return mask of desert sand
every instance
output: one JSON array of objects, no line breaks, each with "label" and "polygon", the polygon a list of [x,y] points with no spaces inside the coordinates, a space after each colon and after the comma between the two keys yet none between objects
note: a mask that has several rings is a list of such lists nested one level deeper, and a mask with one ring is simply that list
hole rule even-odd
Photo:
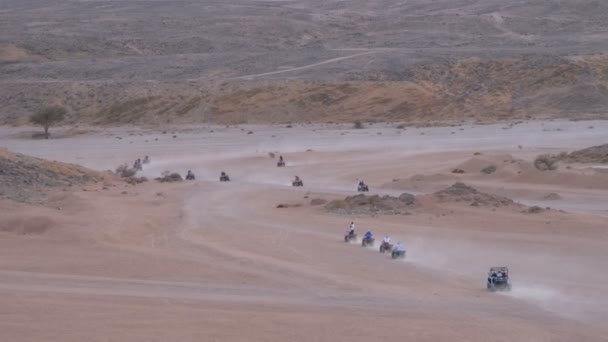
[{"label": "desert sand", "polygon": [[[162,131],[130,127],[57,129],[49,141],[31,139],[31,128],[0,128],[0,146],[19,153],[61,162],[74,163],[102,172],[149,154],[151,161],[140,174],[151,180],[135,186],[111,179],[103,187],[99,184],[54,188],[43,205],[0,199],[0,341],[373,341],[394,338],[401,341],[606,341],[608,310],[608,190],[604,170],[591,164],[563,164],[555,171],[541,172],[530,167],[533,157],[543,153],[557,153],[605,143],[608,121],[532,121],[515,124],[476,125],[464,123],[450,127],[397,128],[395,124],[374,124],[358,130],[345,125],[246,126],[175,126]],[[314,198],[333,200],[356,194],[356,179],[365,179],[371,194],[392,195],[408,192],[427,199],[404,215],[341,215],[309,203]],[[456,202],[435,201],[430,194],[460,181],[489,193],[510,198],[522,206],[537,205],[548,209],[532,214],[515,207],[476,207]],[[350,221],[355,221],[359,234],[371,229],[378,239],[386,234],[405,243],[408,255],[404,260],[393,260],[374,249],[341,240]],[[509,266],[513,289],[509,292],[491,293],[485,289],[486,271],[492,266]],[[190,169],[197,175],[195,182],[160,183],[152,180],[166,170],[184,174]],[[304,188],[290,187],[295,174],[304,179]],[[488,175],[477,170],[494,163],[497,171]],[[219,171],[226,171],[233,181],[219,183]],[[276,168],[276,157],[283,154],[288,166]],[[288,208],[275,208],[279,204],[295,205]],[[459,167],[466,173],[450,172]]]}]

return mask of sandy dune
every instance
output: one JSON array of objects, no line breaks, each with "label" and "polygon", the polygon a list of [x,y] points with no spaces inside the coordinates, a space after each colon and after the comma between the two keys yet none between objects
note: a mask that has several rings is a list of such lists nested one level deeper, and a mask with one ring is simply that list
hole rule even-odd
[{"label": "sandy dune", "polygon": [[[479,173],[451,174],[451,170],[475,157],[507,156],[529,162],[540,153],[565,151],[605,143],[608,122],[528,122],[507,128],[500,125],[397,129],[391,124],[377,124],[362,130],[332,125],[286,127],[175,127],[165,133],[132,128],[93,129],[85,134],[42,141],[25,138],[27,129],[0,128],[0,144],[12,151],[77,164],[103,171],[147,154],[153,160],[142,173],[151,179],[164,171],[195,171],[197,181],[167,184],[150,182],[135,186],[118,183],[108,189],[82,187],[56,191],[44,207],[0,200],[1,219],[20,220],[21,229],[0,229],[0,341],[365,341],[395,338],[405,341],[605,341],[607,332],[608,276],[604,271],[608,253],[608,188],[591,183],[541,182],[536,177],[513,178],[501,167],[494,176]],[[337,199],[354,194],[355,181],[364,178],[374,194],[429,193],[459,180],[526,204],[546,204],[554,209],[531,215],[511,208],[468,207],[457,203],[428,203],[412,210],[410,215],[348,217],[329,213],[321,206],[310,206],[311,198]],[[376,250],[340,241],[351,219],[355,221],[360,232],[371,228],[378,237],[387,234],[406,243],[408,258],[396,262]],[[496,264],[510,266],[513,288],[510,293],[488,293],[485,289],[485,271]],[[277,168],[267,153],[280,152],[287,160],[287,168]],[[306,182],[302,189],[291,188],[290,181],[296,173]],[[222,184],[216,180],[223,169],[234,181]],[[278,203],[302,204],[297,208],[276,209]],[[549,193],[559,193],[559,199],[542,200]],[[592,166],[574,165],[583,175]],[[27,229],[28,225],[43,225],[45,229]],[[416,189],[414,175],[422,175]],[[558,173],[575,172],[561,167]]]}]

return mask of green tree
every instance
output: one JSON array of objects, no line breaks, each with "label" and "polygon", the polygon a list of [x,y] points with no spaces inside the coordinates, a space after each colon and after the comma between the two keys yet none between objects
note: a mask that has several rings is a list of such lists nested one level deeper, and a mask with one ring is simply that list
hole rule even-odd
[{"label": "green tree", "polygon": [[48,139],[49,137],[49,128],[64,119],[66,112],[66,108],[59,106],[50,106],[39,109],[36,113],[31,115],[29,119],[31,123],[44,127],[45,138]]}]

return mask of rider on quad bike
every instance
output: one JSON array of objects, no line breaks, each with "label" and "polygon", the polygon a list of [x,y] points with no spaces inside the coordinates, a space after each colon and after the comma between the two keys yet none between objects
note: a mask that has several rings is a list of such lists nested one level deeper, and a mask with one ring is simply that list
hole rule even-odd
[{"label": "rider on quad bike", "polygon": [[278,167],[284,167],[285,165],[285,163],[282,154],[279,158],[279,160],[277,164]]},{"label": "rider on quad bike", "polygon": [[230,179],[228,175],[223,171],[222,171],[220,176],[220,180],[221,182],[225,182],[230,181]]},{"label": "rider on quad bike", "polygon": [[189,170],[187,171],[186,180],[195,180],[195,176],[191,170]]},{"label": "rider on quad bike", "polygon": [[404,258],[405,256],[406,251],[405,248],[401,242],[402,241],[398,241],[392,251],[392,257],[393,259],[400,258]]},{"label": "rider on quad bike", "polygon": [[374,240],[373,235],[371,232],[372,231],[367,231],[364,236],[363,240],[362,241],[362,246],[365,247],[365,246],[373,244]]},{"label": "rider on quad bike", "polygon": [[347,233],[344,238],[345,242],[348,242],[356,238],[355,227],[355,226],[354,222],[351,222],[349,229]]},{"label": "rider on quad bike", "polygon": [[292,186],[296,187],[299,186],[303,186],[303,182],[300,178],[300,177],[296,175],[294,181],[292,182]]},{"label": "rider on quad bike", "polygon": [[140,171],[143,169],[142,166],[142,162],[140,158],[139,158],[135,160],[133,167],[135,170]]},{"label": "rider on quad bike", "polygon": [[383,239],[382,244],[381,244],[379,249],[381,253],[383,253],[392,249],[393,245],[391,244],[391,240],[389,236],[385,236]]},{"label": "rider on quad bike", "polygon": [[362,181],[364,180],[360,180],[358,181],[357,190],[359,192],[365,192],[369,191],[369,189],[367,185]]}]

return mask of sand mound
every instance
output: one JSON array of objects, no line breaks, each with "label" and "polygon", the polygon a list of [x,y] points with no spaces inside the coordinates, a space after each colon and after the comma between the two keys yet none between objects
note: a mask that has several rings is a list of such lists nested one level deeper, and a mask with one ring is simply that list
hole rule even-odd
[{"label": "sand mound", "polygon": [[4,232],[16,234],[21,235],[39,235],[44,233],[51,229],[55,223],[50,218],[43,216],[36,216],[32,217],[18,217],[6,218],[0,221],[0,232]]},{"label": "sand mound", "polygon": [[406,191],[410,191],[431,192],[439,190],[455,182],[459,181],[460,178],[456,175],[448,174],[437,174],[425,175],[417,174],[405,179],[395,179],[388,183],[382,185],[383,188],[396,189],[400,189]]},{"label": "sand mound", "polygon": [[504,197],[481,192],[474,188],[463,183],[456,183],[446,189],[437,192],[431,195],[438,203],[465,203],[473,206],[496,207],[524,207],[516,203],[511,199]]},{"label": "sand mound", "polygon": [[30,157],[21,154],[13,153],[5,149],[0,149],[0,176],[3,180],[0,184],[0,197],[22,202],[37,203],[43,202],[46,197],[46,191],[51,188],[96,183],[112,176],[87,169],[77,165],[48,161],[42,159]]},{"label": "sand mound", "polygon": [[398,197],[389,196],[387,195],[383,196],[375,195],[369,196],[362,194],[347,197],[343,200],[335,200],[328,203],[325,207],[328,211],[347,214],[407,214],[407,208],[411,208],[416,202],[415,196],[407,193],[403,193]]},{"label": "sand mound", "polygon": [[587,163],[608,163],[608,143],[603,145],[595,146],[575,151],[569,154],[566,160],[570,162]]}]

